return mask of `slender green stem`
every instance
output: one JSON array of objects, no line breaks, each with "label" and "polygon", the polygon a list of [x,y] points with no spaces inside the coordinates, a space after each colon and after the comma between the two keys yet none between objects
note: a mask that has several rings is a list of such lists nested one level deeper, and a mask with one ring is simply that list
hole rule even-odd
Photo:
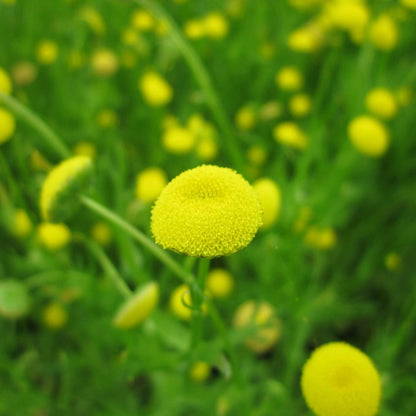
[{"label": "slender green stem", "polygon": [[5,105],[16,115],[22,119],[28,124],[35,129],[62,158],[66,158],[70,156],[71,152],[56,133],[42,120],[33,112],[13,97],[5,94],[0,91],[0,102]]},{"label": "slender green stem", "polygon": [[169,31],[169,35],[183,56],[194,75],[195,78],[206,95],[207,102],[211,110],[213,115],[221,129],[224,136],[224,141],[230,158],[235,168],[240,172],[244,173],[244,161],[237,142],[233,133],[232,128],[206,68],[197,54],[192,47],[186,40],[175,22],[162,7],[159,2],[151,0],[136,0],[137,3],[147,9],[159,19],[168,23]]},{"label": "slender green stem", "polygon": [[190,286],[193,286],[195,281],[193,275],[185,271],[171,256],[152,241],[143,233],[113,212],[97,202],[86,196],[82,195],[80,197],[82,204],[102,217],[125,231],[167,266],[170,270]]}]

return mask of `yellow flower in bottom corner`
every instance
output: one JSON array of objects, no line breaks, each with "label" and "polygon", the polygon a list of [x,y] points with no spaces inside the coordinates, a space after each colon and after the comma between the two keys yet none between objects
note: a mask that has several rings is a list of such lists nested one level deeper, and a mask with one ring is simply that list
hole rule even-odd
[{"label": "yellow flower in bottom corner", "polygon": [[331,342],[316,349],[303,367],[301,382],[302,392],[309,407],[317,416],[373,416],[377,413],[381,396],[381,383],[379,373],[368,356],[355,347],[343,342]]},{"label": "yellow flower in bottom corner", "polygon": [[116,327],[127,329],[138,325],[146,319],[157,305],[159,298],[159,285],[155,282],[150,282],[136,291],[134,295],[130,298],[121,306],[116,315],[113,322]]},{"label": "yellow flower in bottom corner", "polygon": [[248,182],[240,175],[231,169],[210,165],[203,165],[192,169],[185,171],[168,183],[153,206],[151,221],[151,230],[156,243],[167,249],[191,256],[212,258],[232,254],[248,245],[254,237],[262,222],[262,212],[260,203],[254,190]]}]

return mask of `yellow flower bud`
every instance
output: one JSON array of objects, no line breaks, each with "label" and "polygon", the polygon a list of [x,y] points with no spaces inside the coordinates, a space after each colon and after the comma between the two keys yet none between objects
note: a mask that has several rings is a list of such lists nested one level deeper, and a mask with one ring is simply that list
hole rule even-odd
[{"label": "yellow flower bud", "polygon": [[61,304],[56,302],[52,302],[43,309],[42,315],[43,321],[45,325],[49,328],[53,330],[58,330],[65,326],[68,320],[68,314],[66,310]]},{"label": "yellow flower bud", "polygon": [[215,39],[220,39],[224,38],[227,34],[229,29],[228,21],[226,20],[224,16],[216,12],[212,12],[214,13],[210,13],[203,18],[201,22],[203,26],[203,31],[204,35],[210,38]]},{"label": "yellow flower bud", "polygon": [[189,129],[178,126],[174,126],[166,129],[162,137],[162,142],[163,146],[168,152],[176,154],[185,154],[190,152],[193,148],[195,144],[196,138],[194,133]]},{"label": "yellow flower bud", "polygon": [[153,29],[155,25],[155,20],[151,14],[144,10],[136,10],[133,14],[131,19],[131,23],[134,28],[140,31],[145,32],[149,31]]},{"label": "yellow flower bud", "polygon": [[256,115],[253,109],[249,106],[244,106],[239,109],[236,114],[235,118],[235,122],[239,130],[246,131],[253,129],[256,123]]},{"label": "yellow flower bud", "polygon": [[190,19],[192,20],[187,21],[184,26],[184,32],[186,36],[187,37],[191,39],[198,39],[202,38],[205,34],[205,29],[203,24],[200,20],[194,19]]},{"label": "yellow flower bud", "polygon": [[387,14],[384,14],[380,16],[371,24],[369,32],[370,41],[379,49],[385,51],[389,51],[393,49],[396,45],[398,41],[398,31],[397,26],[394,20]]},{"label": "yellow flower bud", "polygon": [[93,160],[96,156],[97,151],[96,147],[93,144],[89,142],[83,141],[84,142],[79,142],[74,146],[73,151],[75,155],[88,157]]},{"label": "yellow flower bud", "polygon": [[231,254],[247,246],[254,237],[262,222],[262,215],[261,206],[254,190],[243,177],[231,169],[210,165],[203,165],[196,168],[185,171],[171,181],[161,193],[152,210],[151,229],[156,242],[164,248],[188,255],[202,257],[216,257]]},{"label": "yellow flower bud", "polygon": [[58,250],[66,246],[69,242],[71,238],[71,233],[68,227],[64,224],[41,223],[38,227],[37,231],[39,242],[47,249],[52,251]]},{"label": "yellow flower bud", "polygon": [[[192,314],[192,301],[190,289],[187,285],[183,284],[175,289],[172,293],[170,297],[169,304],[170,309],[174,315],[180,319],[186,321],[190,321]],[[207,311],[207,307],[204,302],[201,306],[201,310],[204,315]]]},{"label": "yellow flower bud", "polygon": [[148,105],[156,107],[161,106],[168,104],[171,100],[173,96],[173,91],[171,86],[158,74],[156,72],[150,71],[143,75],[139,82],[139,88],[142,94],[145,101]]},{"label": "yellow flower bud", "polygon": [[234,281],[231,273],[224,269],[217,268],[212,270],[207,274],[206,281],[206,288],[207,292],[215,298],[224,298],[228,296],[232,291],[234,287]]},{"label": "yellow flower bud", "polygon": [[26,212],[22,209],[17,209],[14,213],[14,218],[13,233],[16,237],[20,238],[24,238],[28,236],[31,232],[33,228],[32,222]]},{"label": "yellow flower bud", "polygon": [[14,134],[16,125],[14,117],[10,112],[2,108],[0,108],[0,145],[5,142],[9,140],[12,136]]},{"label": "yellow flower bud", "polygon": [[288,38],[288,44],[289,48],[297,52],[308,53],[312,53],[318,50],[322,46],[324,35],[322,31],[317,24],[302,27],[291,32]]},{"label": "yellow flower bud", "polygon": [[161,168],[155,167],[151,167],[144,170],[137,175],[136,182],[136,197],[139,199],[148,203],[152,203],[160,194],[163,189],[167,183],[167,177],[165,172]]},{"label": "yellow flower bud", "polygon": [[388,270],[393,271],[397,270],[400,268],[401,264],[401,258],[398,254],[394,252],[391,252],[387,254],[385,258],[385,265]]},{"label": "yellow flower bud", "polygon": [[396,115],[397,111],[397,103],[395,97],[392,92],[385,88],[375,88],[366,95],[365,102],[368,111],[377,116],[384,119],[391,119]]},{"label": "yellow flower bud", "polygon": [[74,210],[74,197],[89,184],[92,174],[92,167],[91,158],[84,156],[75,156],[62,162],[50,171],[44,182],[41,190],[40,203],[41,213],[44,220],[56,222],[62,221],[70,216]]},{"label": "yellow flower bud", "polygon": [[386,151],[389,145],[389,134],[387,128],[379,121],[369,116],[360,116],[353,119],[348,126],[348,134],[351,142],[358,151],[368,156],[375,157],[382,156]]},{"label": "yellow flower bud", "polygon": [[381,384],[380,377],[374,365],[367,355],[358,349],[346,343],[340,342],[331,342],[316,349],[303,367],[301,382],[302,392],[309,407],[317,416],[344,416],[348,415],[361,416],[374,416],[378,410],[381,394]]},{"label": "yellow flower bud", "polygon": [[300,150],[302,150],[306,148],[308,144],[308,139],[306,135],[300,128],[296,123],[288,121],[289,122],[283,122],[279,124],[274,128],[273,133],[274,137],[276,141],[294,148]]},{"label": "yellow flower bud", "polygon": [[194,363],[190,369],[189,372],[189,376],[192,381],[197,382],[202,382],[206,380],[207,380],[210,375],[211,371],[211,367],[207,363],[202,361],[197,361],[199,362]]},{"label": "yellow flower bud", "polygon": [[54,63],[57,59],[59,54],[59,50],[58,46],[54,41],[48,40],[42,40],[38,45],[36,51],[36,55],[38,62],[44,65],[49,65]]},{"label": "yellow flower bud", "polygon": [[289,109],[292,115],[296,117],[303,117],[309,114],[311,109],[311,100],[309,96],[306,94],[300,93],[295,95],[290,99],[289,104]]},{"label": "yellow flower bud", "polygon": [[0,91],[4,93],[9,95],[12,91],[12,83],[10,78],[8,74],[4,69],[0,67]]},{"label": "yellow flower bud", "polygon": [[270,227],[277,219],[280,213],[281,205],[281,193],[279,188],[273,180],[269,178],[260,178],[252,185],[257,194],[262,206],[263,212],[263,223],[262,228],[264,229]]},{"label": "yellow flower bud", "polygon": [[110,227],[107,223],[103,222],[96,222],[92,227],[90,231],[91,237],[101,245],[104,246],[108,245],[111,242],[112,238],[112,231]]},{"label": "yellow flower bud", "polygon": [[303,77],[301,73],[297,68],[292,66],[288,66],[281,69],[276,75],[276,82],[278,86],[283,90],[291,91],[295,91],[301,89],[303,85]]},{"label": "yellow flower bud", "polygon": [[92,55],[91,60],[91,66],[93,71],[97,76],[102,77],[109,77],[115,74],[119,67],[119,62],[117,57],[114,52],[108,49],[100,49],[95,51]]},{"label": "yellow flower bud", "polygon": [[116,327],[127,329],[138,325],[144,321],[147,318],[157,305],[159,298],[159,285],[155,282],[150,282],[140,288],[121,306],[116,315],[113,322]]},{"label": "yellow flower bud", "polygon": [[252,164],[258,166],[263,164],[266,159],[267,155],[266,149],[263,147],[258,145],[254,145],[249,148],[247,152],[247,157]]},{"label": "yellow flower bud", "polygon": [[337,237],[335,232],[332,228],[328,228],[310,227],[307,231],[304,238],[305,243],[310,246],[322,250],[328,250],[334,247],[337,241]]}]

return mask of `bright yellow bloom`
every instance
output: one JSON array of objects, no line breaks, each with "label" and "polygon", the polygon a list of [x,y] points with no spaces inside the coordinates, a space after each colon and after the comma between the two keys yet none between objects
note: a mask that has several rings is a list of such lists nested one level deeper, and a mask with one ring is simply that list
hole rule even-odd
[{"label": "bright yellow bloom", "polygon": [[376,157],[382,156],[386,151],[389,145],[389,134],[387,128],[380,122],[374,118],[369,116],[360,116],[353,119],[348,126],[348,134],[350,140],[356,149],[367,156]]},{"label": "bright yellow bloom", "polygon": [[159,285],[155,282],[150,282],[137,290],[119,309],[115,317],[113,322],[116,327],[127,329],[138,325],[144,321],[151,313],[157,305],[159,298]]},{"label": "bright yellow bloom", "polygon": [[291,32],[289,36],[287,41],[289,48],[295,51],[305,53],[311,53],[317,51],[322,45],[324,36],[323,32],[317,24],[305,26]]},{"label": "bright yellow bloom", "polygon": [[379,49],[385,51],[389,51],[393,49],[396,45],[398,41],[398,31],[397,26],[394,20],[387,14],[383,14],[376,19],[370,26],[369,35],[370,41]]},{"label": "bright yellow bloom", "polygon": [[0,315],[8,319],[17,319],[27,314],[29,310],[30,304],[30,300],[28,292],[25,286],[19,281],[11,279],[6,280],[2,280],[0,283]]},{"label": "bright yellow bloom", "polygon": [[232,276],[230,272],[224,269],[219,268],[215,268],[210,271],[207,275],[206,280],[206,288],[207,292],[215,298],[224,298],[228,296],[232,291],[234,287],[234,281]]},{"label": "bright yellow bloom", "polygon": [[95,146],[91,142],[81,141],[83,142],[79,142],[74,146],[73,151],[75,155],[81,156],[85,156],[90,158],[93,159],[96,157],[97,150]]},{"label": "bright yellow bloom", "polygon": [[246,131],[253,129],[256,123],[256,115],[253,109],[249,106],[245,106],[240,108],[237,112],[235,116],[235,122],[239,130]]},{"label": "bright yellow bloom", "polygon": [[203,31],[204,35],[210,38],[215,39],[221,39],[225,37],[229,31],[229,27],[228,22],[222,14],[215,12],[212,13],[210,13],[203,18],[201,22],[203,27]]},{"label": "bright yellow bloom", "polygon": [[189,376],[192,381],[198,382],[202,382],[206,380],[210,375],[211,371],[211,367],[207,363],[202,361],[197,361],[199,362],[194,363],[190,369],[189,372]]},{"label": "bright yellow bloom", "polygon": [[367,109],[373,114],[381,118],[386,119],[391,119],[396,115],[397,111],[397,103],[394,94],[389,90],[385,88],[375,88],[366,95],[365,102]]},{"label": "bright yellow bloom", "polygon": [[69,242],[71,238],[71,233],[68,227],[64,224],[58,223],[59,224],[45,223],[41,223],[38,227],[37,233],[40,243],[47,249],[52,251],[61,249],[66,246]]},{"label": "bright yellow bloom", "polygon": [[65,326],[68,320],[68,314],[65,308],[61,304],[56,302],[52,302],[43,309],[42,315],[43,321],[45,325],[51,329],[56,330],[60,329]]},{"label": "bright yellow bloom", "polygon": [[110,227],[107,223],[99,221],[100,222],[97,222],[92,226],[90,231],[91,237],[101,245],[104,246],[108,245],[111,242],[112,238],[112,231]]},{"label": "bright yellow bloom", "polygon": [[416,0],[400,0],[401,4],[402,4],[407,7],[411,9],[412,9],[416,10]]},{"label": "bright yellow bloom", "polygon": [[[25,86],[31,84],[35,79],[37,75],[37,70],[35,66],[30,62],[22,61],[24,62],[19,62],[14,65],[11,72],[13,80],[15,84],[21,86]],[[2,80],[1,67],[0,69],[0,91],[6,92],[2,90]]]},{"label": "bright yellow bloom", "polygon": [[14,213],[14,218],[13,233],[16,237],[21,238],[27,237],[31,232],[33,228],[32,222],[26,212],[22,209],[16,209]]},{"label": "bright yellow bloom", "polygon": [[233,323],[235,327],[243,329],[253,326],[254,328],[254,333],[245,340],[245,345],[251,350],[257,353],[261,354],[272,348],[276,343],[280,337],[281,331],[281,322],[274,314],[274,308],[268,303],[264,301],[257,302],[250,300],[239,306],[233,318]]},{"label": "bright yellow bloom", "polygon": [[195,135],[190,129],[178,126],[174,126],[166,129],[162,137],[162,142],[163,146],[168,152],[176,154],[185,154],[190,152],[193,148],[195,144],[196,140]]},{"label": "bright yellow bloom", "polygon": [[95,51],[92,55],[91,60],[91,66],[93,71],[97,76],[102,77],[109,77],[115,74],[119,67],[119,62],[117,57],[115,53],[108,49],[100,49]]},{"label": "bright yellow bloom", "polygon": [[309,95],[303,93],[299,93],[292,96],[289,102],[289,109],[292,115],[296,117],[303,117],[309,114],[311,109],[311,100]]},{"label": "bright yellow bloom", "polygon": [[184,32],[187,37],[191,39],[198,39],[202,38],[205,34],[205,29],[203,24],[200,20],[196,19],[192,19],[188,21],[187,21],[184,26]]},{"label": "bright yellow bloom", "polygon": [[133,14],[131,19],[131,23],[134,28],[140,31],[145,32],[149,31],[153,29],[155,25],[155,20],[151,14],[144,10],[136,10]]},{"label": "bright yellow bloom", "polygon": [[328,250],[334,247],[337,241],[337,237],[335,231],[331,228],[321,228],[313,226],[307,229],[307,231],[304,237],[305,243],[315,248],[322,250]]},{"label": "bright yellow bloom", "polygon": [[92,163],[90,158],[85,156],[75,156],[62,162],[50,171],[43,184],[40,199],[40,206],[43,219],[49,221],[61,221],[69,216],[73,210],[73,201],[80,189],[82,190],[90,181],[92,173]]},{"label": "bright yellow bloom", "polygon": [[14,116],[8,111],[2,108],[0,108],[0,145],[5,142],[9,140],[11,138],[15,131],[16,125]]},{"label": "bright yellow bloom", "polygon": [[262,206],[263,212],[263,223],[262,228],[265,229],[271,226],[277,219],[280,213],[281,205],[281,194],[280,189],[277,185],[276,182],[269,178],[259,178],[253,185],[254,190],[255,190],[260,201]]},{"label": "bright yellow bloom", "polygon": [[296,123],[289,121],[278,124],[274,129],[273,134],[276,141],[289,146],[297,149],[302,150],[306,148],[308,144],[308,138],[304,132],[300,128]]},{"label": "bright yellow bloom", "polygon": [[42,40],[38,45],[36,51],[36,55],[38,62],[45,65],[49,65],[54,63],[57,59],[59,54],[59,50],[58,46],[55,41],[47,40]]},{"label": "bright yellow bloom", "polygon": [[243,177],[231,169],[210,165],[203,165],[196,168],[185,171],[171,181],[162,191],[152,210],[151,229],[156,242],[164,248],[191,256],[206,257],[217,257],[231,254],[247,246],[254,237],[262,222],[262,215],[261,206],[254,190]]},{"label": "bright yellow bloom", "polygon": [[289,66],[281,69],[276,75],[275,79],[278,86],[283,90],[291,91],[295,91],[301,89],[303,85],[303,76],[297,67]]},{"label": "bright yellow bloom", "polygon": [[[190,321],[192,314],[192,299],[190,290],[188,286],[184,284],[182,284],[175,289],[171,294],[169,302],[169,306],[174,315],[180,319],[186,321]],[[204,315],[207,311],[207,307],[204,302],[201,306],[201,310]]]},{"label": "bright yellow bloom", "polygon": [[142,94],[145,101],[148,105],[157,107],[162,106],[168,104],[172,100],[173,94],[173,90],[171,86],[157,73],[153,71],[149,71],[143,75],[139,82],[139,88]]},{"label": "bright yellow bloom", "polygon": [[373,416],[377,413],[381,395],[381,386],[380,377],[374,365],[367,355],[358,349],[346,343],[340,342],[331,342],[316,349],[304,366],[301,379],[302,392],[308,405],[317,416]]},{"label": "bright yellow bloom", "polygon": [[0,91],[4,93],[5,94],[10,94],[12,90],[12,83],[10,78],[8,74],[4,69],[0,67]]},{"label": "bright yellow bloom", "polygon": [[139,199],[148,203],[152,203],[160,194],[163,189],[167,183],[167,176],[165,172],[160,168],[156,167],[149,167],[138,174],[136,178],[136,197]]}]

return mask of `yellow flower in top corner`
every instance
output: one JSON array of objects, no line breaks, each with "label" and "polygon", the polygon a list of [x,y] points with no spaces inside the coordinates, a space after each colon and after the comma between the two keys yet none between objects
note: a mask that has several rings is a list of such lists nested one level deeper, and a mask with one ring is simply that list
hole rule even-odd
[{"label": "yellow flower in top corner", "polygon": [[4,69],[0,67],[0,91],[5,94],[10,94],[12,90],[12,83],[10,78],[8,74]]},{"label": "yellow flower in top corner", "polygon": [[302,392],[309,407],[317,416],[373,416],[377,413],[381,396],[381,383],[379,373],[368,356],[355,347],[343,342],[331,342],[316,349],[303,367],[301,382]]},{"label": "yellow flower in top corner", "polygon": [[89,184],[92,174],[92,163],[90,158],[86,156],[75,156],[64,161],[50,171],[44,182],[41,190],[40,203],[41,213],[44,220],[48,221],[57,222],[62,221],[70,216],[74,209],[74,200],[80,190],[82,190]]},{"label": "yellow flower in top corner", "polygon": [[248,245],[255,235],[262,222],[262,212],[260,203],[254,190],[246,180],[239,174],[231,169],[210,165],[203,165],[183,172],[175,178],[165,187],[152,209],[151,228],[155,241],[164,248],[191,256],[202,257],[217,257],[232,254]]},{"label": "yellow flower in top corner", "polygon": [[168,104],[171,100],[173,96],[173,91],[172,87],[168,84],[166,80],[157,73],[153,71],[148,71],[150,72],[145,73],[139,81],[139,89],[142,94],[145,101],[148,105],[156,107],[161,106]]}]

